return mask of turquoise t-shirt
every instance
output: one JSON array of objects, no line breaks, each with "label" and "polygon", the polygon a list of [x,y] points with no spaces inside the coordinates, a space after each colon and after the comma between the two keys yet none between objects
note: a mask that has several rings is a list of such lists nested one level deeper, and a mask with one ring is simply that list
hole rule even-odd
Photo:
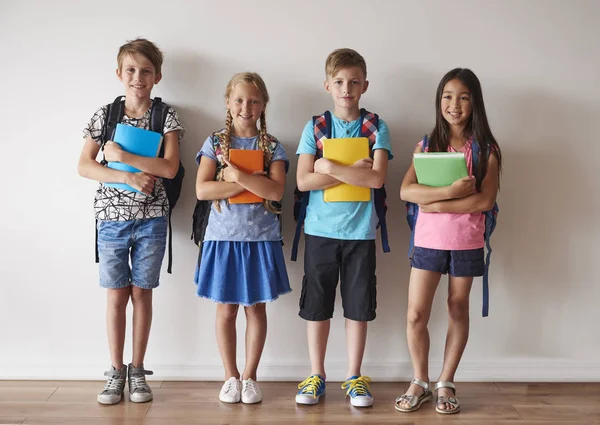
[{"label": "turquoise t-shirt", "polygon": [[[373,201],[374,197],[372,188],[371,193],[372,202],[325,202],[323,196],[323,190],[315,190],[311,191],[304,224],[304,233],[316,236],[346,240],[374,240],[377,222],[377,217]],[[331,112],[331,138],[345,138],[360,137],[361,118],[351,122],[341,120]],[[312,118],[304,128],[296,154],[307,154],[316,155],[317,149],[314,134],[314,128]],[[391,149],[389,130],[387,125],[380,117],[376,142],[372,149],[384,149],[388,151],[388,159],[392,160],[393,156]]]}]

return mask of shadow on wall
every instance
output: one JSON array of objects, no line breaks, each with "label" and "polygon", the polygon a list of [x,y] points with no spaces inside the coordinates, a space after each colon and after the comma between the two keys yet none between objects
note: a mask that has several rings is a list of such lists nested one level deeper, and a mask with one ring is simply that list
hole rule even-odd
[{"label": "shadow on wall", "polygon": [[[369,337],[378,340],[376,348],[367,344],[365,360],[374,363],[382,362],[396,364],[405,364],[409,350],[406,345],[406,320],[408,285],[410,270],[409,261],[407,256],[410,234],[406,219],[406,206],[399,196],[402,180],[412,160],[412,153],[415,146],[434,125],[434,103],[436,87],[442,75],[421,68],[403,66],[387,69],[383,75],[371,74],[371,83],[368,91],[361,100],[364,107],[378,113],[386,122],[390,130],[392,149],[394,157],[389,163],[386,181],[387,202],[388,208],[387,217],[389,240],[391,253],[382,254],[378,230],[377,251],[378,300],[377,318],[369,327]],[[411,376],[411,370],[393,371],[403,376]],[[370,99],[385,99],[385,103],[371,103]],[[407,98],[415,100],[407,102]]]},{"label": "shadow on wall", "polygon": [[[583,309],[573,308],[586,298],[585,289],[579,284],[590,280],[584,269],[593,263],[592,252],[581,247],[576,241],[580,241],[595,220],[593,205],[586,195],[594,190],[593,183],[599,181],[591,159],[583,154],[587,142],[576,124],[591,114],[592,106],[548,92],[528,89],[501,88],[496,91],[503,94],[501,105],[496,106],[504,128],[509,129],[510,140],[500,141],[504,156],[504,171],[499,199],[500,211],[497,231],[493,237],[494,259],[492,265],[494,278],[491,282],[492,303],[496,294],[504,293],[504,299],[510,300],[510,305],[492,305],[491,311],[501,314],[512,323],[514,331],[499,338],[506,338],[507,354],[527,356],[560,356],[572,354],[572,350],[566,347],[564,353],[558,352],[554,334],[564,335],[567,330],[557,330],[565,318],[567,323],[573,323],[573,315],[581,315],[577,322],[585,323],[587,315]],[[494,282],[502,283],[502,287],[495,287]]]}]

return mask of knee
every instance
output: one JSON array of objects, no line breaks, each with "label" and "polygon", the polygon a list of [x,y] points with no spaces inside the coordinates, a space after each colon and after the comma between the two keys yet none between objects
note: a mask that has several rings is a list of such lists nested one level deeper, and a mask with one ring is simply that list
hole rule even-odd
[{"label": "knee", "polygon": [[429,315],[425,311],[418,309],[409,309],[407,315],[407,323],[408,327],[413,328],[423,328],[427,326],[429,318]]},{"label": "knee", "polygon": [[145,305],[152,302],[152,289],[144,289],[133,286],[131,294],[132,303],[134,307],[140,305]]},{"label": "knee", "polygon": [[107,300],[107,305],[109,309],[121,311],[125,311],[131,294],[129,288],[123,288],[121,289],[115,289],[117,290],[110,289]]},{"label": "knee", "polygon": [[264,303],[260,303],[250,307],[245,307],[244,312],[245,310],[246,319],[249,320],[262,320],[266,318],[266,306]]},{"label": "knee", "polygon": [[456,321],[461,321],[468,320],[469,316],[469,299],[461,299],[449,297],[447,301],[448,314],[450,319]]},{"label": "knee", "polygon": [[217,304],[217,316],[218,320],[229,322],[235,322],[237,317],[238,309],[238,305],[230,304]]}]

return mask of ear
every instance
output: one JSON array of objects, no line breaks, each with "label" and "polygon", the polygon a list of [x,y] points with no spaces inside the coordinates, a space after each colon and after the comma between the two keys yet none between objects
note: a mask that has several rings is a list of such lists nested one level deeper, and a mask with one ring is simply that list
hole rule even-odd
[{"label": "ear", "polygon": [[155,80],[154,84],[158,84],[161,81],[162,77],[162,73],[160,73],[155,76]]},{"label": "ear", "polygon": [[326,91],[330,93],[330,88],[329,79],[327,78],[324,82],[324,87]]},{"label": "ear", "polygon": [[120,69],[118,69],[120,68],[116,69],[116,73],[117,77],[121,82],[123,81],[122,78],[122,74]]},{"label": "ear", "polygon": [[364,94],[367,90],[369,85],[369,81],[365,80],[363,87],[362,94]]}]

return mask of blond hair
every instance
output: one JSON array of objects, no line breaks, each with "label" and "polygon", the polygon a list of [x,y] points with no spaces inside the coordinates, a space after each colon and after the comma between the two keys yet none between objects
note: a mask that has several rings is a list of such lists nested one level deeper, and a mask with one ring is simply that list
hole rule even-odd
[{"label": "blond hair", "polygon": [[[237,84],[253,84],[261,94],[265,107],[269,100],[269,95],[264,81],[259,74],[250,72],[242,72],[234,75],[227,85],[224,98],[228,99]],[[271,143],[271,137],[268,135],[266,125],[266,114],[263,109],[260,116],[260,125],[258,143],[258,148],[263,151],[264,157],[264,168],[268,169],[272,158]],[[222,155],[229,160],[229,152],[231,144],[231,137],[233,126],[233,117],[228,109],[227,113],[224,130],[219,134],[219,138]],[[273,201],[264,199],[263,203],[266,209],[273,213],[279,214],[280,210],[274,206]],[[217,175],[217,180],[223,181],[223,170]],[[219,201],[215,199],[214,204],[216,209],[220,211]]]},{"label": "blond hair", "polygon": [[343,48],[341,49],[337,49],[330,53],[326,60],[325,67],[326,75],[329,77],[334,77],[341,69],[351,67],[358,67],[363,73],[365,80],[367,75],[366,63],[362,55],[361,55],[353,49]]},{"label": "blond hair", "polygon": [[129,41],[120,47],[117,57],[118,69],[121,70],[124,58],[131,55],[138,54],[143,55],[153,64],[156,75],[160,74],[164,56],[161,50],[152,42],[143,38],[139,38]]}]

